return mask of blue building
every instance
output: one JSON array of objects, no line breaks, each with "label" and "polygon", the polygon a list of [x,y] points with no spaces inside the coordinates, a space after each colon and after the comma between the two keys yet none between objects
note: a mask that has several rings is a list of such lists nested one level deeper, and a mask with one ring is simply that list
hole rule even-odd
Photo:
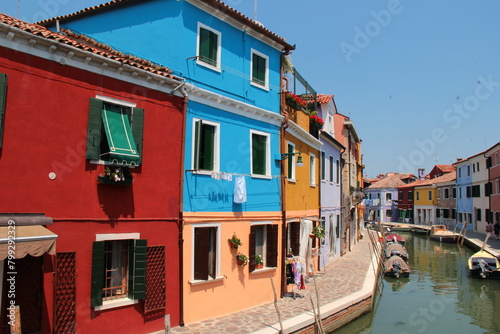
[{"label": "blue building", "polygon": [[[135,1],[117,0],[103,5],[85,9],[76,13],[41,22],[52,29],[64,29],[65,33],[106,43],[132,56],[138,56],[169,68],[186,81],[171,91],[173,95],[182,96],[187,100],[186,124],[178,124],[185,129],[184,161],[170,161],[178,166],[183,182],[183,193],[179,194],[182,210],[179,226],[182,268],[168,268],[178,270],[182,288],[179,294],[183,304],[181,324],[214,317],[273,300],[273,293],[269,286],[269,276],[279,287],[283,269],[281,237],[282,233],[281,178],[280,162],[274,158],[280,154],[280,134],[283,117],[280,113],[280,90],[283,57],[295,48],[263,26],[217,0],[157,0]],[[227,240],[234,236],[242,242],[238,250],[232,250]],[[246,255],[249,259],[248,266],[238,264],[236,254]],[[120,67],[114,68],[108,66],[101,71],[121,72]],[[152,199],[159,205],[170,205],[160,198]],[[166,155],[170,152],[156,152]]]}]

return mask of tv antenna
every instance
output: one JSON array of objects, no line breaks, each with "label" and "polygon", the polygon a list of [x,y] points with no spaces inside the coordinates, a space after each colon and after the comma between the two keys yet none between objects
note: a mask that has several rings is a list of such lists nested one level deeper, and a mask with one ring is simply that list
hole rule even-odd
[{"label": "tv antenna", "polygon": [[20,18],[19,17],[20,3],[21,1],[22,0],[18,0],[17,3],[16,18]]},{"label": "tv antenna", "polygon": [[257,0],[254,0],[254,21],[257,21]]}]

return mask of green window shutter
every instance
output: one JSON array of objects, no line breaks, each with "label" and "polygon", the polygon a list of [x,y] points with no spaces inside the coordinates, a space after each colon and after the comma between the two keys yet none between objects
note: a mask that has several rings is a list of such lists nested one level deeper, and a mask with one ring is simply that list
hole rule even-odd
[{"label": "green window shutter", "polygon": [[326,176],[326,159],[325,152],[321,152],[321,180],[325,180]]},{"label": "green window shutter", "polygon": [[199,54],[200,60],[209,64],[213,66],[217,66],[217,54],[218,36],[213,32],[203,28],[200,28]]},{"label": "green window shutter", "polygon": [[147,249],[147,240],[143,239],[137,239],[130,242],[130,246],[131,251],[129,253],[130,257],[129,266],[129,285],[128,294],[129,298],[134,300],[145,299],[146,295],[146,271]]},{"label": "green window shutter", "polygon": [[278,225],[267,225],[266,256],[266,267],[278,267]]},{"label": "green window shutter", "polygon": [[334,181],[334,162],[333,157],[330,157],[329,161],[330,161],[329,177],[329,181],[332,182]]},{"label": "green window shutter", "polygon": [[92,98],[90,99],[89,116],[88,125],[87,140],[86,159],[99,160],[100,156],[101,135],[102,121],[102,112],[104,104],[102,100]]},{"label": "green window shutter", "polygon": [[266,175],[266,144],[267,138],[264,136],[256,134],[252,134],[252,174]]},{"label": "green window shutter", "polygon": [[6,101],[7,89],[7,75],[2,73],[0,73],[0,148],[2,147],[2,143],[4,124],[4,118]]},{"label": "green window shutter", "polygon": [[[294,157],[293,155],[289,155],[287,159],[288,174],[288,178],[291,179],[293,178],[293,161]],[[288,153],[293,153],[294,149],[293,145],[288,144]]]},{"label": "green window shutter", "polygon": [[91,293],[91,307],[102,306],[103,296],[103,292],[105,280],[104,247],[105,241],[97,241],[93,242],[92,249],[92,260]]},{"label": "green window shutter", "polygon": [[194,122],[194,141],[193,148],[194,152],[193,157],[194,161],[193,162],[193,168],[196,169],[200,169],[200,164],[199,157],[200,155],[201,127],[202,122],[203,121],[199,120]]},{"label": "green window shutter", "polygon": [[137,151],[139,155],[138,165],[142,164],[143,141],[144,118],[144,109],[135,107],[132,110],[132,118],[131,129],[136,146]]},{"label": "green window shutter", "polygon": [[215,127],[207,124],[202,124],[201,127],[200,150],[200,159],[199,163],[201,169],[208,170],[213,170],[214,168],[215,139]]},{"label": "green window shutter", "polygon": [[252,81],[256,83],[261,85],[265,85],[266,83],[266,59],[254,53],[252,56]]}]

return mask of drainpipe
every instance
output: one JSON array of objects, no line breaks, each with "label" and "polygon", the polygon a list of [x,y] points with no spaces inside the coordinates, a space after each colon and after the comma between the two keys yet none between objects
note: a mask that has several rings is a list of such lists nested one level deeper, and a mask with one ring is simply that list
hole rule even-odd
[{"label": "drainpipe", "polygon": [[[179,258],[179,322],[180,326],[184,326],[184,313],[183,292],[184,276],[183,265],[184,261],[183,244],[183,221],[184,223],[183,214],[183,196],[184,174],[184,169],[185,147],[183,146],[181,150],[180,168],[179,201],[179,216],[177,224],[178,226],[178,236]],[[179,85],[172,90],[171,94],[174,95],[179,88],[183,96],[183,117],[182,124],[181,145],[185,143],[187,117],[188,95],[185,86],[186,82],[184,79]]]},{"label": "drainpipe", "polygon": [[[284,171],[285,165],[285,161],[281,160],[280,176],[282,216],[282,246],[281,277],[281,296],[282,298],[286,290],[286,274],[285,265],[284,265],[287,253],[286,244],[287,246],[287,236],[286,229],[287,225],[286,221],[286,185]],[[288,92],[288,79],[284,75],[284,71],[283,67],[284,61],[284,57],[290,54],[290,50],[286,49],[282,53],[280,59],[280,76],[281,80],[280,103],[280,112],[285,118],[281,125],[280,134],[280,154],[285,151],[285,131],[288,126],[288,114],[285,110],[284,106],[285,102],[285,97],[283,93],[284,84],[286,81],[286,87]]]}]

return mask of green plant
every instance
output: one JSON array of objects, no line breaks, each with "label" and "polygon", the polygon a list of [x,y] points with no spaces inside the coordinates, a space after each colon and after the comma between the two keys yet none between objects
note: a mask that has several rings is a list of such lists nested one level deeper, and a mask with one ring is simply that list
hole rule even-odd
[{"label": "green plant", "polygon": [[263,259],[262,255],[258,254],[255,257],[255,264],[258,265],[262,264],[264,263],[264,259]]},{"label": "green plant", "polygon": [[242,245],[241,238],[240,240],[234,232],[232,236],[228,241],[233,249],[238,249],[238,247]]},{"label": "green plant", "polygon": [[325,238],[325,230],[323,225],[317,225],[319,226],[315,226],[312,230],[312,234],[314,234],[317,238],[321,239],[321,240]]},{"label": "green plant", "polygon": [[101,174],[100,177],[111,180],[115,182],[125,181],[125,179],[128,179],[132,177],[128,169],[129,168],[124,167],[106,166],[104,170],[104,173]]},{"label": "green plant", "polygon": [[245,266],[248,262],[248,256],[244,255],[246,254],[238,253],[236,256],[237,260],[239,265]]}]

